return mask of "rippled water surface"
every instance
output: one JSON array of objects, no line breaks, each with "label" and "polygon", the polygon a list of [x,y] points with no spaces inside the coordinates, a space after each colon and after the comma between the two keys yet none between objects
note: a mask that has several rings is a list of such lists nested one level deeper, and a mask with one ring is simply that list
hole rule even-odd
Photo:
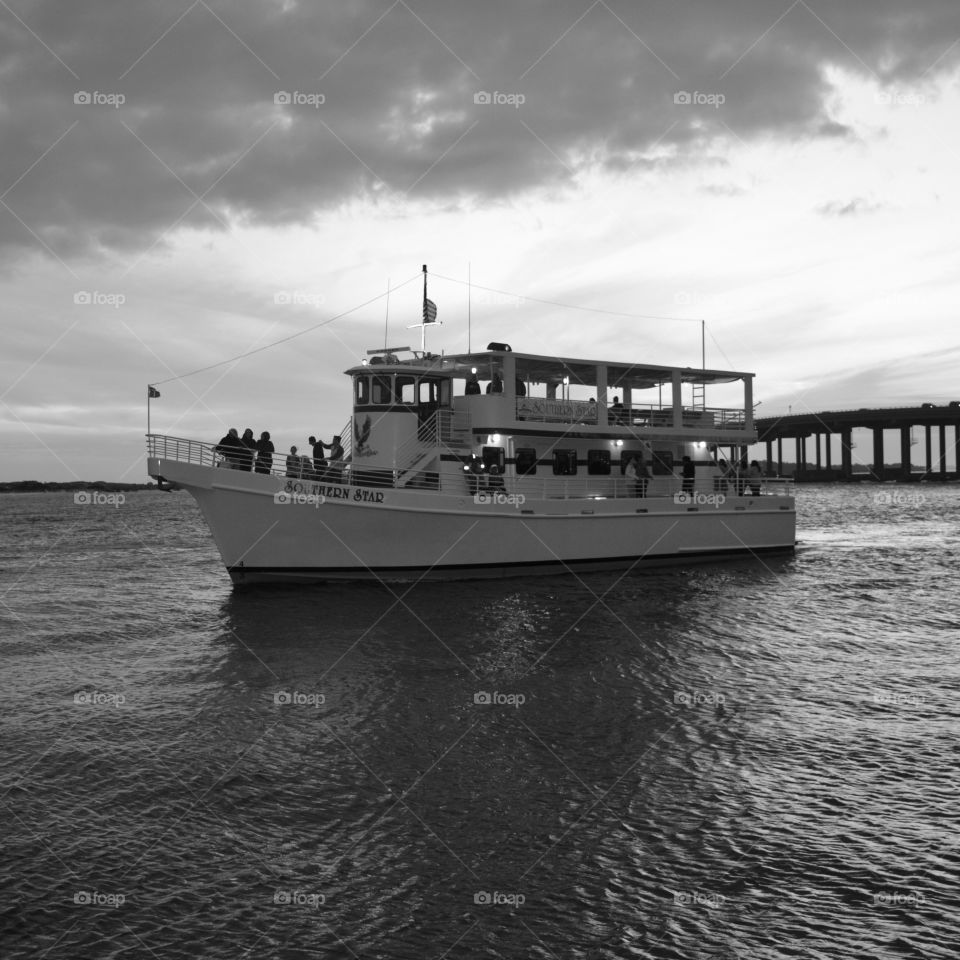
[{"label": "rippled water surface", "polygon": [[960,485],[801,487],[798,553],[792,558],[652,572],[419,586],[341,585],[234,593],[192,500],[186,494],[132,493],[119,506],[74,504],[71,493],[0,497],[0,656],[2,660],[2,954],[9,958],[614,958],[947,957],[959,956],[960,606]]}]

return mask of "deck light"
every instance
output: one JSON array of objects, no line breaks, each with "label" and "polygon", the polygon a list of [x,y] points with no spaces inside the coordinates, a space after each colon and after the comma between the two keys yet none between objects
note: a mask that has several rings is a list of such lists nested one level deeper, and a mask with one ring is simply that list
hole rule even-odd
[{"label": "deck light", "polygon": [[623,443],[622,439],[617,439],[614,444],[618,447],[622,447]]}]

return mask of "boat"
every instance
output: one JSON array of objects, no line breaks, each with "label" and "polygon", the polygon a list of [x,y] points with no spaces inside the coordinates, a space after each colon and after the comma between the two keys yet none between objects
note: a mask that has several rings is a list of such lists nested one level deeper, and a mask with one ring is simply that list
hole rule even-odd
[{"label": "boat", "polygon": [[[239,468],[216,443],[148,433],[148,472],[161,485],[181,487],[195,497],[234,585],[348,580],[405,581],[505,577],[618,570],[789,553],[795,546],[795,501],[790,480],[745,475],[724,465],[745,463],[747,448],[755,440],[751,373],[612,360],[601,361],[514,351],[509,344],[493,342],[484,349],[449,356],[403,347],[376,349],[347,370],[352,408],[335,461],[276,458],[268,473]],[[743,399],[734,406],[708,407],[705,393],[716,390]]]}]

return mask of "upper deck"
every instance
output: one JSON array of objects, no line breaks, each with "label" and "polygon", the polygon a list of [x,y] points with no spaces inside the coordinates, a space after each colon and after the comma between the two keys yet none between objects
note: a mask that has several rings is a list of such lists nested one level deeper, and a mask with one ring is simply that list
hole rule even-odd
[{"label": "upper deck", "polygon": [[[428,354],[400,357],[400,350],[373,352],[371,359],[346,371],[355,380],[355,409],[385,410],[416,406],[420,381],[450,382],[444,390],[450,403],[477,432],[509,432],[568,433],[573,429],[596,437],[645,436],[655,439],[698,439],[729,443],[749,443],[756,437],[753,422],[752,373],[733,371],[561,357],[515,352],[504,344],[491,344],[488,350],[441,356]],[[733,406],[707,406],[706,388],[725,385],[727,397],[739,381],[739,403]]]}]

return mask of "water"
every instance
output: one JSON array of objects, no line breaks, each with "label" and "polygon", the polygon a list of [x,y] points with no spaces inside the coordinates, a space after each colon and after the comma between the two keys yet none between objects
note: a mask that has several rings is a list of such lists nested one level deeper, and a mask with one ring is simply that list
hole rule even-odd
[{"label": "water", "polygon": [[960,486],[801,487],[800,548],[795,558],[645,573],[416,586],[341,585],[234,594],[192,500],[185,494],[131,493],[122,505],[74,505],[71,493],[0,497],[0,598],[2,677],[2,948],[5,958],[608,958],[955,957],[960,943],[958,796]]}]

